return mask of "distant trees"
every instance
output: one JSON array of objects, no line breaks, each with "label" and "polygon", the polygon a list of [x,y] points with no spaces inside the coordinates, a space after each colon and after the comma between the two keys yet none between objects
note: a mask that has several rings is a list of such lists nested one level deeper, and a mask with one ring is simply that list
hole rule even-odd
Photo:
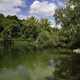
[{"label": "distant trees", "polygon": [[56,42],[58,41],[55,39],[59,39],[57,38],[58,32],[58,30],[54,28],[51,28],[50,25],[50,21],[49,23],[48,19],[37,19],[37,18],[33,16],[26,18],[28,19],[22,20],[19,19],[15,16],[9,16],[5,17],[4,15],[0,14],[0,22],[1,20],[0,27],[0,39],[3,39],[5,44],[7,43],[7,46],[10,44],[8,43],[11,39],[11,41],[18,40],[23,40],[27,42],[25,43],[30,43],[32,47],[39,48],[44,48],[42,49],[47,48],[53,47],[57,45]]}]

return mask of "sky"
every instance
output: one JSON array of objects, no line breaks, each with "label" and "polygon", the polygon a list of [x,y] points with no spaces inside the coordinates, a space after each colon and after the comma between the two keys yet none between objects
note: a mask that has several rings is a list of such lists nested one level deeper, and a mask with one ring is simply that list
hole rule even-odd
[{"label": "sky", "polygon": [[19,18],[22,19],[24,19],[30,16],[35,16],[39,18],[48,18],[50,22],[56,24],[52,21],[54,21],[54,17],[52,16],[56,13],[55,12],[56,9],[64,7],[64,0],[0,0],[0,13],[3,13],[5,16],[10,15],[12,16],[15,15]]}]

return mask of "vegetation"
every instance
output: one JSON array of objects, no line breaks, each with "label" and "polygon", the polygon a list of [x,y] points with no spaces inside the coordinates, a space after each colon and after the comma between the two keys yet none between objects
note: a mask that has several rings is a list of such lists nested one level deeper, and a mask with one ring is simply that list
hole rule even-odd
[{"label": "vegetation", "polygon": [[[66,8],[62,9],[63,10],[58,10],[56,13],[56,20],[59,21],[57,22],[62,24],[62,29],[60,30],[60,34],[61,36],[60,41],[62,41],[65,45],[64,44],[65,48],[75,49],[79,49],[80,47],[80,43],[79,45],[80,41],[79,43],[80,39],[79,37],[80,35],[80,18],[79,20],[80,14],[80,10],[79,6],[80,2],[79,0],[69,0],[66,5]],[[79,76],[80,72],[80,65],[79,60],[80,62],[80,56],[78,51],[78,53],[76,52],[74,53],[73,53],[69,55],[71,57],[69,58],[63,58],[61,59],[62,61],[61,65],[57,66],[56,68],[57,68],[55,72],[55,76],[57,80],[79,80],[80,78],[80,74]]]},{"label": "vegetation", "polygon": [[[56,64],[55,69],[54,76],[55,74],[54,78],[58,80],[80,80],[80,63],[79,65],[80,59],[80,55],[78,54],[73,53],[72,50],[79,48],[80,48],[80,29],[80,7],[79,9],[80,1],[78,0],[69,0],[66,5],[66,8],[61,9],[56,11],[55,15],[56,23],[62,25],[62,27],[61,29],[53,28],[50,26],[50,21],[49,23],[48,19],[38,19],[33,16],[28,18],[24,20],[21,20],[19,19],[15,16],[8,16],[6,17],[2,14],[0,14],[0,59],[3,60],[7,57],[4,56],[8,56],[10,58],[14,58],[15,60],[20,56],[31,55],[39,55],[39,56],[43,54],[43,55],[47,53],[51,55],[54,54],[56,55],[59,54],[57,58],[57,59],[61,61],[61,63],[60,64]],[[66,56],[67,57],[61,57],[62,54]],[[2,67],[1,65],[0,67]],[[50,54],[51,53],[53,54]]]}]

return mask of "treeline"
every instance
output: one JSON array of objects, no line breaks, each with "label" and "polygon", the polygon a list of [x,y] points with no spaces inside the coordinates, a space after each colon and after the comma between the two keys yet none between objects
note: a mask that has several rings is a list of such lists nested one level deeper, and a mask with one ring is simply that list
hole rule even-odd
[{"label": "treeline", "polygon": [[[25,41],[25,45],[29,45],[27,47],[31,46],[35,48],[44,48],[42,49],[47,48],[51,48],[59,46],[59,47],[62,46],[62,43],[58,43],[58,37],[59,39],[58,35],[59,31],[57,28],[52,28],[49,21],[47,20],[49,19],[38,19],[32,16],[33,17],[28,17],[27,19],[23,20],[18,19],[16,16],[8,16],[6,17],[2,14],[0,14],[0,38],[1,44],[2,46],[8,48],[6,47],[11,47],[12,44],[12,47],[18,43],[19,43],[19,45],[24,43]],[[2,43],[3,41],[3,44]]]},{"label": "treeline", "polygon": [[[57,15],[58,16],[60,17],[59,19],[61,18],[61,21],[60,19],[61,23],[63,21],[62,27],[61,29],[53,28],[51,26],[49,21],[47,20],[49,19],[38,19],[32,16],[33,17],[28,17],[27,19],[23,20],[18,19],[16,16],[8,16],[6,17],[2,14],[0,14],[0,39],[1,43],[0,45],[2,45],[2,41],[4,42],[4,46],[8,45],[7,46],[8,48],[9,43],[12,44],[8,41],[14,41],[12,42],[18,41],[16,42],[22,41],[24,42],[25,41],[29,44],[30,44],[35,47],[38,48],[49,48],[47,47],[52,48],[50,47],[54,48],[53,47],[70,48],[79,48],[80,46],[79,42],[80,42],[79,34],[80,34],[79,28],[79,24],[77,27],[76,23],[72,25],[71,26],[72,22],[72,20],[66,21],[68,20],[64,20],[66,19],[60,16],[62,15],[63,9],[62,11],[58,11],[55,16],[55,19]],[[72,17],[71,18],[76,16],[74,15],[72,16],[71,14]],[[69,15],[68,17],[65,17],[68,18],[69,17],[70,19]],[[57,21],[57,18],[56,21],[57,22],[58,22],[60,21]],[[74,27],[72,26],[76,26]]]},{"label": "treeline", "polygon": [[0,41],[4,40],[4,44],[5,42],[8,43],[8,44],[6,44],[8,47],[9,43],[7,42],[10,40],[20,41],[24,41],[22,42],[27,41],[25,42],[30,43],[35,44],[33,45],[37,47],[39,46],[40,48],[40,44],[42,46],[46,46],[50,45],[51,46],[53,42],[53,36],[54,38],[53,33],[54,32],[59,30],[55,29],[54,29],[50,27],[50,21],[49,23],[48,19],[44,19],[40,20],[34,17],[33,16],[28,18],[25,20],[21,20],[19,19],[15,16],[8,16],[6,17],[2,14],[0,14]]}]

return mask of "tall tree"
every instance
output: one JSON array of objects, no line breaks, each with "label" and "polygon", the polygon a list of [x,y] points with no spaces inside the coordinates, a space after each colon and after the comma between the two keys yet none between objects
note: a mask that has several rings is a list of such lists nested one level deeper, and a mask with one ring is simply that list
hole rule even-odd
[{"label": "tall tree", "polygon": [[[80,17],[79,19],[80,15],[80,9],[79,4],[80,6],[80,0],[68,0],[68,3],[66,4],[66,8],[62,9],[63,10],[58,10],[57,14],[56,15],[58,23],[61,23],[62,25],[62,29],[60,30],[60,34],[61,40],[64,44],[65,43],[67,48],[80,48],[80,43],[79,45],[80,41],[80,36],[79,38],[80,34]],[[80,78],[80,62],[79,64],[80,60],[80,57],[78,53],[76,54],[75,52],[73,55],[73,52],[70,56],[69,54],[70,58],[65,59],[67,60],[63,59],[63,61],[64,63],[57,67],[59,68],[55,71],[58,79],[63,80],[79,80]]]},{"label": "tall tree", "polygon": [[40,27],[39,24],[39,20],[32,16],[33,17],[30,17],[26,20],[23,21],[23,26],[24,24],[23,31],[23,32],[25,36],[27,39],[31,39],[35,40],[37,37],[40,30],[39,27]]},{"label": "tall tree", "polygon": [[80,18],[79,20],[80,12],[80,8],[79,7],[80,1],[76,0],[78,1],[74,0],[66,0],[68,1],[66,5],[66,8],[60,9],[62,10],[57,10],[56,15],[56,19],[57,23],[61,23],[62,24],[61,37],[63,34],[63,40],[65,44],[66,44],[68,48],[79,48],[80,46],[80,44],[78,44],[80,41],[80,37],[79,39],[80,33]]}]

